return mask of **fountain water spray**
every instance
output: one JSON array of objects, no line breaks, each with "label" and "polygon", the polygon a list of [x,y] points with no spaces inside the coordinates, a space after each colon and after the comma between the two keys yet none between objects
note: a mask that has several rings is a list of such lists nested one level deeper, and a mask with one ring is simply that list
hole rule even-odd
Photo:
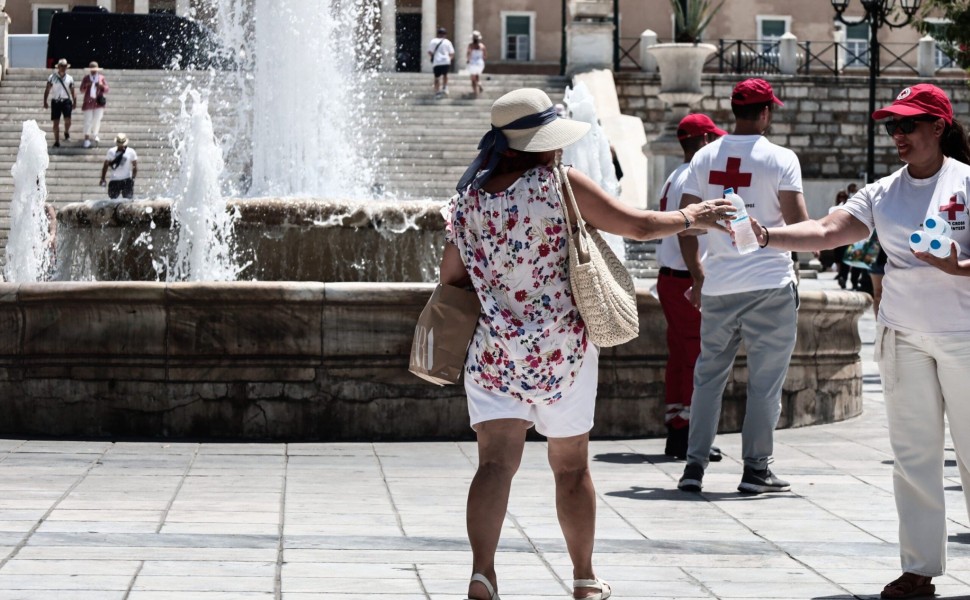
[{"label": "fountain water spray", "polygon": [[10,208],[11,221],[6,251],[5,278],[11,282],[34,282],[46,279],[52,266],[51,223],[45,208],[47,193],[45,174],[49,164],[49,159],[45,136],[34,119],[23,122],[21,140],[16,161],[11,170],[14,182],[14,190]]}]

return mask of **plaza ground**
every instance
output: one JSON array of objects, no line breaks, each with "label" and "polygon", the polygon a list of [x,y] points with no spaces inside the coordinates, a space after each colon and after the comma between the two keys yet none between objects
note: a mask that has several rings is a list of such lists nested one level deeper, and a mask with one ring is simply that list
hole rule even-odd
[{"label": "plaza ground", "polygon": [[[471,568],[464,523],[464,498],[477,461],[475,443],[240,444],[155,442],[55,441],[0,439],[0,600],[241,600],[250,598],[431,600],[463,598]],[[661,439],[598,441],[591,444],[592,469],[599,499],[595,563],[599,576],[611,582],[616,599],[667,598],[847,599],[877,597],[882,585],[898,575],[897,521],[891,491],[892,464],[879,377],[872,359],[873,320],[868,314],[862,323],[865,414],[844,423],[777,431],[774,470],[792,483],[792,493],[745,497],[735,491],[741,475],[739,434],[718,436],[725,460],[710,466],[702,495],[680,493],[675,486],[685,463],[664,458]],[[572,573],[556,519],[553,486],[543,443],[529,443],[515,483],[497,560],[502,598],[524,600],[568,597]],[[952,447],[948,442],[945,469],[950,538],[948,575],[935,580],[940,599],[970,599],[970,527]],[[803,284],[808,289],[834,289],[833,273]]]}]

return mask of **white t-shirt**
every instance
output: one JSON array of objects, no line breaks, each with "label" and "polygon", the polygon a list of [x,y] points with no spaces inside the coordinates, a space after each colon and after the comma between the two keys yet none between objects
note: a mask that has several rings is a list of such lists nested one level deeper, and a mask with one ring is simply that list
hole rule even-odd
[{"label": "white t-shirt", "polygon": [[452,42],[445,38],[434,38],[430,43],[427,51],[433,53],[433,66],[451,65],[451,56],[455,51]]},{"label": "white t-shirt", "polygon": [[[70,100],[71,98],[67,90],[70,90],[74,84],[73,78],[68,74],[66,74],[61,78],[59,74],[54,73],[49,76],[48,81],[52,86],[49,97],[52,100]],[[60,83],[63,78],[63,85]]]},{"label": "white t-shirt", "polygon": [[[121,162],[117,168],[112,168],[109,164],[108,174],[108,178],[112,181],[128,179],[132,177],[132,163],[137,160],[137,153],[131,148],[126,148],[122,157]],[[117,153],[117,146],[108,150],[106,156],[106,160],[110,163],[115,160]]]},{"label": "white t-shirt", "polygon": [[[676,168],[668,178],[663,188],[663,192],[660,201],[660,210],[669,212],[679,210],[680,202],[684,184],[687,178],[689,163],[684,163]],[[662,239],[657,252],[657,260],[660,266],[683,271],[688,269],[681,252],[678,236],[674,235]],[[702,261],[706,256],[707,240],[708,235],[697,236]]]},{"label": "white t-shirt", "polygon": [[970,166],[948,158],[939,172],[927,179],[913,179],[905,166],[892,174],[864,187],[837,209],[845,211],[878,233],[879,241],[888,257],[878,318],[880,323],[895,330],[917,334],[945,336],[970,334],[970,281],[963,277],[950,275],[916,258],[910,251],[909,234],[919,229],[927,216],[940,216],[948,221],[952,229],[951,237],[961,245],[960,260],[970,257],[970,215],[967,201],[970,196]]},{"label": "white t-shirt", "polygon": [[[785,226],[778,193],[782,191],[802,192],[801,170],[797,156],[790,150],[776,145],[759,135],[739,135],[729,134],[698,150],[691,162],[683,193],[709,200],[722,198],[725,188],[731,187],[744,199],[748,214],[753,216],[766,227]],[[703,291],[704,295],[722,295],[785,287],[794,281],[795,276],[790,252],[769,248],[759,249],[747,255],[739,254],[729,234],[711,229],[709,234],[708,255],[704,262],[705,280]]]}]

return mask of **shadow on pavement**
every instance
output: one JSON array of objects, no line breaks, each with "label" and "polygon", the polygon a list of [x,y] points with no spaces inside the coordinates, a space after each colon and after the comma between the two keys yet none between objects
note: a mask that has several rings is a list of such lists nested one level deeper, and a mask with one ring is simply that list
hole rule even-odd
[{"label": "shadow on pavement", "polygon": [[685,492],[675,488],[652,488],[633,486],[628,490],[606,492],[605,496],[642,500],[666,500],[699,501],[726,500],[763,501],[773,498],[784,498],[790,496],[787,494],[763,494],[759,495],[745,494],[738,492],[703,492],[699,493]]},{"label": "shadow on pavement", "polygon": [[970,544],[970,533],[959,533],[948,536],[948,541],[953,543],[966,544]]},{"label": "shadow on pavement", "polygon": [[677,458],[664,455],[649,455],[637,453],[606,453],[595,455],[592,460],[594,461],[617,464],[652,464],[678,462]]}]

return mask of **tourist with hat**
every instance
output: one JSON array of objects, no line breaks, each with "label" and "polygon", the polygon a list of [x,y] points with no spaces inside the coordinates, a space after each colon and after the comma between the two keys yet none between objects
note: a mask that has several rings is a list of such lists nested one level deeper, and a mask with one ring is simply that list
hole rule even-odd
[{"label": "tourist with hat", "polygon": [[82,110],[84,117],[84,148],[91,148],[92,140],[96,143],[100,142],[99,134],[101,122],[107,102],[105,95],[109,90],[108,84],[97,62],[91,61],[89,65],[89,74],[85,76],[81,83],[80,88],[82,95]]},{"label": "tourist with hat", "polygon": [[472,90],[472,94],[476,97],[483,93],[484,89],[480,82],[480,77],[484,70],[487,57],[487,50],[485,44],[481,42],[482,37],[480,32],[476,30],[472,32],[472,39],[466,50],[467,69],[470,76]]},{"label": "tourist with hat", "polygon": [[[700,492],[717,430],[724,391],[741,341],[746,345],[748,374],[742,441],[743,474],[737,489],[743,493],[784,492],[791,486],[772,472],[773,432],[780,416],[782,388],[796,340],[798,295],[791,252],[775,249],[761,249],[741,255],[729,234],[717,231],[708,236],[707,255],[702,264],[697,258],[697,238],[683,238],[682,250],[692,275],[692,304],[701,310],[701,353],[695,365],[686,467],[677,487],[687,492]],[[769,83],[761,79],[749,79],[736,84],[730,100],[735,120],[734,131],[699,149],[690,162],[680,201],[681,208],[722,197],[730,188],[744,200],[748,214],[774,226],[805,221],[808,217],[802,187],[800,163],[794,152],[772,143],[764,136],[771,123],[776,106],[783,106]]]},{"label": "tourist with hat", "polygon": [[[446,244],[439,271],[442,284],[474,286],[483,310],[467,354],[463,378],[471,425],[478,437],[478,468],[469,490],[466,519],[473,560],[468,599],[498,599],[495,555],[506,513],[511,483],[522,457],[527,430],[533,426],[548,439],[548,457],[554,476],[559,520],[573,568],[574,597],[601,600],[611,597],[610,586],[596,577],[592,566],[596,497],[588,466],[588,443],[595,407],[599,349],[587,339],[585,325],[573,300],[569,282],[567,231],[563,198],[552,166],[559,150],[585,136],[591,125],[559,117],[549,97],[539,89],[519,89],[496,99],[491,108],[491,129],[480,139],[479,153],[458,182],[457,192],[445,208]],[[635,239],[650,239],[672,235],[689,228],[725,228],[717,222],[733,210],[727,201],[696,204],[677,212],[642,211],[623,205],[574,168],[566,170],[581,216],[594,228]]]},{"label": "tourist with hat", "polygon": [[[761,244],[769,248],[808,250],[832,248],[866,238],[875,228],[887,257],[881,301],[877,317],[875,352],[883,385],[894,464],[893,484],[898,516],[902,576],[884,586],[881,598],[909,598],[934,595],[932,579],[945,573],[947,533],[943,471],[946,417],[968,508],[970,512],[970,404],[966,374],[970,359],[970,215],[967,208],[970,189],[970,149],[965,128],[954,118],[951,102],[944,91],[932,84],[917,84],[901,90],[893,103],[872,113],[872,119],[882,120],[904,166],[862,189],[825,218],[787,227],[754,223]],[[950,254],[945,259],[909,248],[910,235],[929,217],[939,218],[949,224]]]},{"label": "tourist with hat", "polygon": [[[656,253],[659,270],[657,281],[657,293],[667,324],[666,334],[668,357],[665,372],[665,400],[666,410],[664,420],[667,433],[664,455],[686,459],[692,394],[694,366],[700,351],[700,333],[701,313],[688,298],[693,279],[692,268],[697,275],[699,266],[706,253],[706,235],[695,239],[693,253],[685,257],[681,251],[680,237],[673,236],[662,239]],[[661,211],[677,211],[680,207],[680,200],[686,179],[689,163],[697,151],[728,133],[716,126],[708,115],[700,113],[686,115],[680,122],[676,131],[685,161],[673,171],[663,186],[659,203]],[[711,460],[721,460],[720,451],[712,447]]]},{"label": "tourist with hat", "polygon": [[54,142],[53,147],[60,147],[60,119],[64,118],[64,141],[70,140],[70,131],[72,110],[76,105],[76,93],[74,87],[74,80],[67,71],[70,67],[66,59],[61,58],[56,64],[55,72],[48,77],[44,94],[43,107],[51,110],[51,119],[53,124]]},{"label": "tourist with hat", "polygon": [[119,133],[115,138],[116,147],[108,150],[101,174],[100,185],[105,186],[106,178],[110,170],[110,177],[107,183],[108,198],[116,199],[119,195],[126,199],[133,199],[134,183],[137,173],[137,155],[134,149],[128,147],[128,139],[125,133]]},{"label": "tourist with hat", "polygon": [[428,44],[428,54],[433,66],[434,80],[434,90],[436,99],[448,95],[448,72],[450,71],[452,62],[454,58],[455,50],[451,41],[447,39],[447,30],[443,27],[439,27],[437,31],[437,36]]}]

